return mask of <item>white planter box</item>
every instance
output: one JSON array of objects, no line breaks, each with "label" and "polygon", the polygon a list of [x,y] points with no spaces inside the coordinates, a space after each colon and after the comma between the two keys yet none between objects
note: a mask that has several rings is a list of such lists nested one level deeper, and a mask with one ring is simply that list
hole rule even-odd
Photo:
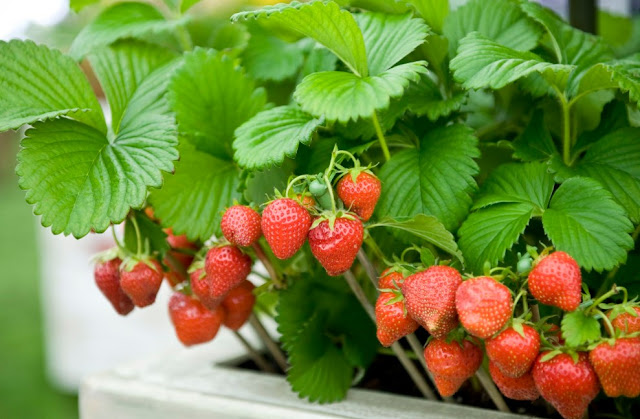
[{"label": "white planter box", "polygon": [[428,419],[451,418],[479,419],[488,417],[498,419],[521,418],[525,416],[504,414],[498,412],[448,404],[366,390],[351,389],[345,402],[325,405],[313,404],[299,398],[290,389],[288,384],[282,376],[249,371],[213,363],[211,349],[204,347],[156,357],[89,377],[84,383],[80,392],[80,414],[83,419],[140,419],[151,418],[155,419],[184,418],[194,419],[229,418],[293,418],[297,419],[318,418],[424,418]]}]

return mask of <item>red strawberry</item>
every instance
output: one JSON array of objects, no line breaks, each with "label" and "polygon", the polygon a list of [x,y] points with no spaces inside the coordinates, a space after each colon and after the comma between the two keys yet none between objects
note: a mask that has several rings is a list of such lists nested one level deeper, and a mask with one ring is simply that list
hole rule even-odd
[{"label": "red strawberry", "polygon": [[173,249],[181,249],[182,251],[171,250],[169,253],[179,262],[185,267],[189,267],[193,261],[194,257],[193,255],[183,251],[192,251],[198,250],[197,245],[187,239],[186,235],[174,235],[171,228],[165,230],[167,237],[167,241]]},{"label": "red strawberry", "polygon": [[211,311],[206,308],[197,300],[176,291],[172,296],[169,302],[169,309],[170,317],[175,329],[177,337],[185,346],[189,346],[207,342],[213,339],[216,335],[225,318],[225,312],[223,308],[219,306],[216,310]]},{"label": "red strawberry", "polygon": [[96,285],[102,293],[109,301],[118,314],[125,316],[134,309],[134,305],[130,298],[125,294],[120,285],[120,265],[122,262],[118,257],[107,261],[97,263],[94,270],[94,277]]},{"label": "red strawberry", "polygon": [[262,234],[261,225],[261,217],[255,210],[247,206],[235,205],[226,210],[221,221],[221,228],[225,238],[232,244],[247,247],[253,245],[259,239]]},{"label": "red strawberry", "polygon": [[486,351],[489,358],[501,371],[504,376],[515,378],[520,377],[530,370],[540,350],[540,336],[534,328],[523,323],[524,338],[512,327],[508,328],[492,338],[486,341]]},{"label": "red strawberry", "polygon": [[618,397],[622,396],[633,398],[640,396],[640,338],[618,338],[613,345],[608,342],[604,342],[600,344],[590,352],[589,359],[607,396],[612,397]]},{"label": "red strawberry", "polygon": [[253,290],[255,287],[250,281],[245,280],[237,287],[230,291],[222,302],[222,305],[226,312],[226,317],[224,321],[225,326],[232,330],[239,330],[251,316],[256,299]]},{"label": "red strawberry", "polygon": [[321,221],[317,226],[309,231],[308,239],[312,253],[325,269],[330,276],[338,276],[350,269],[362,244],[364,235],[364,229],[361,221],[350,216],[342,216],[335,219],[335,223],[331,229],[330,221],[326,219]]},{"label": "red strawberry", "polygon": [[510,377],[503,374],[499,367],[494,363],[490,361],[489,364],[489,371],[493,380],[503,395],[511,399],[532,401],[539,398],[538,390],[536,389],[532,374],[528,372],[517,378]]},{"label": "red strawberry", "polygon": [[131,299],[137,307],[144,307],[154,303],[158,292],[160,288],[164,274],[162,267],[156,260],[151,259],[150,262],[153,268],[142,261],[137,262],[132,269],[128,271],[125,269],[121,270],[120,277],[120,282],[122,289]]},{"label": "red strawberry", "polygon": [[252,261],[250,257],[244,253],[236,246],[227,245],[225,246],[211,248],[207,253],[205,263],[205,268],[206,276],[210,284],[210,296],[217,299],[225,297],[229,291],[241,284],[247,277],[251,271]]},{"label": "red strawberry", "polygon": [[191,290],[198,298],[202,304],[210,310],[215,310],[219,306],[222,301],[222,297],[213,297],[211,291],[211,281],[207,277],[203,268],[193,271],[190,275]]},{"label": "red strawberry", "polygon": [[366,172],[360,172],[354,178],[353,174],[349,173],[342,177],[338,183],[337,188],[338,195],[348,209],[356,213],[364,221],[368,221],[372,216],[381,192],[381,181],[375,176]]},{"label": "red strawberry", "polygon": [[555,252],[542,258],[530,272],[528,282],[529,289],[534,297],[541,303],[553,306],[558,307],[565,311],[573,311],[577,309],[581,301],[581,294],[582,284],[580,268],[577,263],[571,256],[564,252],[560,251]]},{"label": "red strawberry", "polygon": [[597,376],[588,360],[588,355],[584,352],[580,352],[578,362],[575,363],[570,355],[565,353],[560,354],[542,363],[542,358],[550,352],[546,351],[539,354],[532,370],[532,373],[536,387],[542,397],[554,406],[565,419],[581,419],[586,411],[590,402],[595,398],[600,389]]},{"label": "red strawberry", "polygon": [[424,351],[424,355],[427,367],[432,374],[437,388],[442,397],[446,397],[451,396],[456,393],[465,381],[475,374],[482,362],[483,356],[481,349],[470,341],[464,340],[462,346],[456,340],[449,343],[441,339],[434,339],[429,342]]},{"label": "red strawberry", "polygon": [[437,338],[443,338],[458,325],[455,303],[456,292],[462,281],[461,275],[456,269],[446,266],[431,266],[426,270],[407,277],[402,285],[402,289],[405,299],[408,313],[421,325]]},{"label": "red strawberry", "polygon": [[636,314],[635,316],[625,312],[615,317],[612,321],[612,325],[617,329],[622,331],[627,334],[635,333],[636,332],[640,332],[640,307],[632,307]]},{"label": "red strawberry", "polygon": [[312,223],[312,219],[307,209],[294,200],[287,198],[281,198],[273,201],[264,209],[262,216],[261,226],[264,236],[275,256],[280,259],[286,259],[291,257],[303,246]]},{"label": "red strawberry", "polygon": [[458,288],[456,294],[456,307],[460,321],[466,330],[471,334],[482,339],[487,339],[502,329],[505,324],[512,317],[513,302],[510,290],[504,285],[489,277],[484,276],[469,279],[463,282]]},{"label": "red strawberry", "polygon": [[310,195],[306,194],[297,194],[297,199],[300,204],[305,208],[309,210],[313,209],[316,205],[316,202],[314,198]]},{"label": "red strawberry", "polygon": [[396,293],[390,292],[383,292],[378,296],[375,308],[377,335],[378,339],[383,346],[388,347],[401,338],[416,331],[420,325],[405,313],[404,304],[402,300],[394,302],[390,301],[397,298]]},{"label": "red strawberry", "polygon": [[387,268],[381,273],[378,283],[378,289],[391,289],[395,288],[394,282],[399,285],[403,284],[404,279],[403,275],[399,272],[395,271],[391,271],[391,268]]}]

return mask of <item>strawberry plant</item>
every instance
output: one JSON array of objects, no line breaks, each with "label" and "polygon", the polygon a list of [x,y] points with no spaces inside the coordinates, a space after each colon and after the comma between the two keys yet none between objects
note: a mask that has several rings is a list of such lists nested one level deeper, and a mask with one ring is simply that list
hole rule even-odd
[{"label": "strawberry plant", "polygon": [[[543,397],[566,418],[581,418],[591,405],[594,413],[632,416],[640,409],[637,370],[640,360],[639,254],[635,247],[640,231],[640,53],[633,42],[627,45],[577,30],[543,6],[524,0],[469,0],[452,11],[447,0],[319,0],[272,5],[238,12],[228,19],[191,11],[197,0],[166,0],[156,3],[122,2],[106,7],[77,36],[67,54],[27,41],[0,42],[0,132],[26,127],[18,156],[19,185],[45,228],[78,238],[124,224],[123,235],[114,234],[116,247],[98,258],[94,277],[98,287],[120,316],[154,303],[163,278],[174,291],[168,310],[178,338],[185,346],[211,341],[222,326],[237,332],[247,322],[257,329],[295,392],[315,403],[342,400],[350,387],[369,380],[367,369],[376,358],[403,367],[419,395],[449,401],[457,392],[464,403],[481,405],[485,392],[498,409],[545,414],[544,406],[527,402]],[[253,311],[273,317],[278,324],[279,346],[266,333]],[[78,63],[90,67],[107,99],[103,107]],[[262,355],[252,352],[258,366],[270,368]],[[93,1],[70,1],[77,10]]]}]

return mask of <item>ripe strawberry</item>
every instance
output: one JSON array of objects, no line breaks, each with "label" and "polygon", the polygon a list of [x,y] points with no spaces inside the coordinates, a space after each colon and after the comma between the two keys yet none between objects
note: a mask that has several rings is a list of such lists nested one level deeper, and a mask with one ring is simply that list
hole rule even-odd
[{"label": "ripe strawberry", "polygon": [[225,310],[220,306],[216,310],[211,311],[204,307],[199,301],[194,299],[179,292],[175,292],[172,296],[169,302],[169,309],[170,317],[175,329],[177,337],[185,346],[189,346],[207,342],[213,339],[216,335],[221,325],[225,318]]},{"label": "ripe strawberry", "polygon": [[590,352],[589,359],[594,369],[607,396],[612,397],[627,396],[625,397],[634,398],[640,396],[640,338],[618,338],[613,345],[608,342],[604,342],[600,344]]},{"label": "ripe strawberry", "polygon": [[211,298],[224,298],[228,292],[242,283],[247,277],[251,271],[252,261],[250,257],[244,253],[236,246],[227,245],[225,246],[211,248],[207,253],[205,263],[205,268],[206,276],[210,284],[210,294]]},{"label": "ripe strawberry", "polygon": [[395,287],[394,282],[400,286],[404,281],[403,275],[399,272],[395,271],[391,271],[391,268],[387,268],[381,273],[378,283],[378,289],[392,289]]},{"label": "ripe strawberry", "polygon": [[372,174],[365,172],[360,172],[355,177],[349,172],[339,180],[337,187],[337,192],[340,199],[344,202],[345,206],[362,218],[363,221],[368,221],[372,216],[381,192],[381,183],[379,179]]},{"label": "ripe strawberry", "polygon": [[306,194],[297,194],[297,199],[300,204],[305,208],[309,210],[313,209],[316,205],[316,202],[312,195]]},{"label": "ripe strawberry", "polygon": [[222,306],[226,312],[226,317],[224,321],[225,326],[232,330],[239,330],[251,316],[256,299],[253,290],[255,287],[250,281],[245,280],[237,287],[230,291],[222,302]]},{"label": "ripe strawberry", "polygon": [[426,270],[412,275],[405,279],[402,288],[406,303],[407,310],[410,316],[437,338],[443,338],[458,325],[455,301],[456,292],[462,281],[461,275],[456,269],[446,266],[431,266]]},{"label": "ripe strawberry", "polygon": [[221,221],[221,229],[226,239],[232,244],[247,247],[253,245],[259,239],[262,234],[261,225],[261,217],[255,210],[247,206],[235,205],[226,210]]},{"label": "ripe strawberry", "polygon": [[331,229],[330,221],[326,219],[321,221],[318,225],[309,231],[308,239],[312,253],[325,269],[330,276],[338,276],[350,269],[362,244],[364,235],[364,229],[361,221],[350,216],[342,216],[335,219],[335,223]]},{"label": "ripe strawberry", "polygon": [[590,402],[595,398],[599,391],[598,379],[588,359],[588,355],[584,352],[580,352],[578,362],[575,363],[570,355],[565,353],[560,354],[551,359],[544,362],[540,361],[549,351],[541,352],[533,366],[532,373],[535,384],[541,396],[556,408],[565,419],[581,419],[586,411]]},{"label": "ripe strawberry", "polygon": [[[192,254],[189,254],[188,251],[194,251],[198,250],[198,246],[192,242],[187,239],[186,235],[174,235],[172,229],[171,228],[164,230],[167,235],[167,241],[173,249],[180,249],[184,251],[171,250],[169,252],[176,260],[182,264],[185,268],[190,266],[193,261],[194,257]],[[187,252],[183,252],[186,250]]]},{"label": "ripe strawberry", "polygon": [[625,312],[617,316],[612,320],[612,324],[616,330],[620,330],[627,334],[635,333],[636,332],[640,332],[640,307],[633,307],[633,309],[636,313],[636,317],[630,314]]},{"label": "ripe strawberry", "polygon": [[133,310],[134,305],[130,298],[125,294],[120,285],[120,265],[122,261],[118,257],[104,262],[99,262],[95,265],[94,274],[95,283],[104,296],[107,298],[117,313],[124,316]]},{"label": "ripe strawberry", "polygon": [[451,396],[456,393],[465,381],[476,373],[482,362],[483,356],[481,349],[470,341],[464,340],[462,346],[456,340],[449,343],[441,339],[434,339],[429,342],[424,351],[424,355],[427,367],[432,374],[437,388],[442,397],[446,397]]},{"label": "ripe strawberry", "polygon": [[222,301],[223,297],[213,297],[211,291],[211,282],[204,272],[203,268],[193,271],[190,275],[191,290],[198,298],[202,304],[210,310],[214,310],[219,306]]},{"label": "ripe strawberry", "polygon": [[264,209],[262,216],[261,226],[264,236],[275,256],[280,259],[286,259],[291,257],[303,246],[312,223],[312,219],[307,209],[306,209],[293,199],[285,198],[281,198],[273,201]]},{"label": "ripe strawberry", "polygon": [[517,378],[522,376],[530,370],[540,350],[540,336],[534,328],[523,323],[524,337],[519,334],[513,327],[508,328],[492,338],[486,340],[486,351],[489,358],[500,370],[502,374],[508,377]]},{"label": "ripe strawberry", "polygon": [[519,377],[515,378],[504,375],[498,366],[494,363],[490,361],[489,364],[489,371],[493,380],[503,395],[511,399],[532,401],[539,398],[539,394],[534,382],[531,372],[527,372]]},{"label": "ripe strawberry", "polygon": [[378,296],[375,308],[377,335],[378,339],[383,346],[388,347],[401,338],[416,331],[420,325],[405,313],[404,304],[403,300],[392,302],[397,297],[396,293],[390,292],[383,292]]},{"label": "ripe strawberry", "polygon": [[560,251],[555,252],[542,258],[530,272],[528,282],[529,289],[534,297],[541,303],[553,306],[558,307],[565,311],[573,311],[577,309],[581,301],[581,294],[582,284],[580,268],[577,263],[571,256],[564,252]]},{"label": "ripe strawberry", "polygon": [[144,307],[154,303],[158,292],[160,288],[164,274],[161,265],[155,260],[151,259],[150,262],[153,268],[142,261],[138,261],[131,270],[123,269],[120,273],[120,284],[123,290],[131,299],[137,307]]},{"label": "ripe strawberry", "polygon": [[469,279],[463,282],[458,288],[456,294],[456,307],[460,321],[466,330],[471,334],[482,339],[487,339],[502,329],[505,324],[512,317],[513,302],[510,290],[504,285],[489,277],[484,276]]}]

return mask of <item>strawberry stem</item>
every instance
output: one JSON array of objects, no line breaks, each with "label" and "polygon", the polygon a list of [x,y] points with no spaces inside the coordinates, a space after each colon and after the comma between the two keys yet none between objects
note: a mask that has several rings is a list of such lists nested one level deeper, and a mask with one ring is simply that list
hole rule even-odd
[{"label": "strawberry stem", "polygon": [[273,265],[267,256],[259,242],[255,242],[252,246],[258,258],[262,263],[267,271],[270,277],[277,289],[283,288],[283,284],[282,280],[275,269]]},{"label": "strawberry stem", "polygon": [[267,348],[276,362],[283,372],[286,372],[288,369],[288,363],[286,357],[278,345],[271,337],[264,326],[255,314],[256,313],[252,313],[249,319],[250,324],[264,343]]},{"label": "strawberry stem", "polygon": [[372,121],[381,147],[385,158],[385,161],[389,161],[391,157],[380,123],[378,119],[376,111],[374,111],[372,115]]},{"label": "strawberry stem", "polygon": [[136,237],[137,247],[137,251],[136,256],[139,257],[141,256],[142,248],[142,239],[140,231],[135,215],[131,214],[133,215],[130,215],[130,219],[135,231]]},{"label": "strawberry stem", "polygon": [[272,365],[266,361],[266,359],[258,352],[253,347],[237,330],[232,331],[236,337],[246,349],[252,359],[260,369],[265,372],[274,373],[276,372]]},{"label": "strawberry stem", "polygon": [[594,301],[592,305],[585,311],[585,315],[596,310],[598,305],[611,296],[612,296],[618,293],[619,288],[614,285],[611,290],[604,294]]},{"label": "strawberry stem", "polygon": [[615,329],[614,329],[612,324],[608,317],[599,309],[594,311],[602,317],[603,322],[605,323],[605,327],[610,337],[614,337],[615,335]]}]

